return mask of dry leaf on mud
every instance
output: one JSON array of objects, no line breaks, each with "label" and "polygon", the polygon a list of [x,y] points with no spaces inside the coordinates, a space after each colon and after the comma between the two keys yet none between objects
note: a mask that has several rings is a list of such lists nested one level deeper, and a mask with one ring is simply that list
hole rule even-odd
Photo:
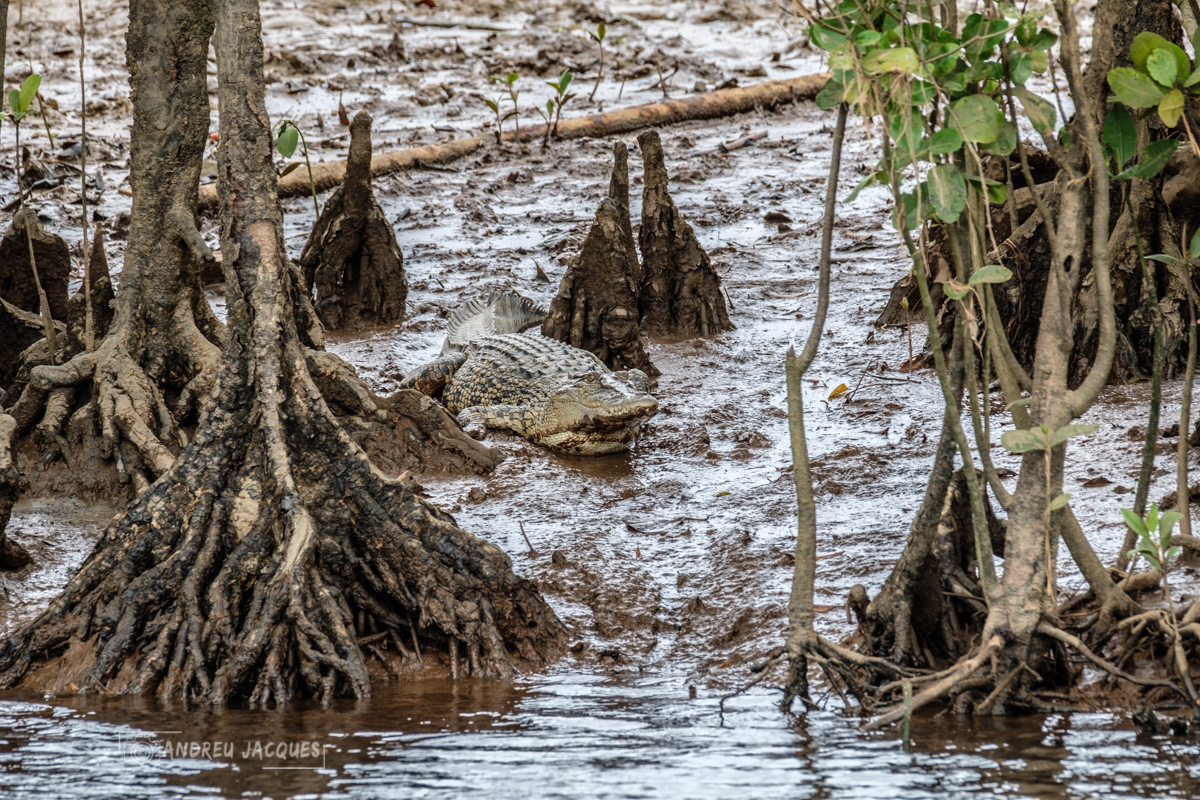
[{"label": "dry leaf on mud", "polygon": [[828,399],[832,400],[848,392],[849,388],[845,383],[841,383],[830,394]]}]

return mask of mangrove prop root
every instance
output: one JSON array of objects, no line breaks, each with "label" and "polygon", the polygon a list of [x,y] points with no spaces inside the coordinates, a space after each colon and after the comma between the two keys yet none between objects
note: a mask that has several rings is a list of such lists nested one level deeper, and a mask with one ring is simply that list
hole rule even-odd
[{"label": "mangrove prop root", "polygon": [[661,142],[656,131],[642,132],[638,139],[644,165],[644,187],[639,243],[642,256],[642,281],[639,294],[639,312],[644,330],[651,335],[707,336],[734,329],[728,317],[720,280],[689,224],[685,221],[669,195],[668,178]]},{"label": "mangrove prop root", "polygon": [[404,319],[407,286],[401,252],[392,228],[375,198],[371,186],[371,116],[360,111],[351,123],[351,142],[344,182],[329,199],[304,247],[300,261],[308,290],[316,289],[315,310],[327,329],[339,330],[397,323]]},{"label": "mangrove prop root", "polygon": [[29,563],[30,557],[23,547],[7,538],[6,531],[12,508],[18,498],[20,477],[17,469],[13,445],[16,424],[14,418],[0,412],[0,569],[17,569]]},{"label": "mangrove prop root", "polygon": [[609,196],[602,201],[580,252],[569,264],[558,291],[542,324],[542,334],[591,352],[612,369],[637,368],[652,378],[660,374],[646,354],[638,322],[638,283],[639,269],[628,207],[628,172],[626,146],[622,141],[614,144],[615,163]]}]

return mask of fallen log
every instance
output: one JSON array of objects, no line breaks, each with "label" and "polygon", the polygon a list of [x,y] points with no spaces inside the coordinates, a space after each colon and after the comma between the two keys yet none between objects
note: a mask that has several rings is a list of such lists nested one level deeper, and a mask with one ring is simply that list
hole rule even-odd
[{"label": "fallen log", "polygon": [[[829,72],[697,94],[683,99],[673,99],[560,121],[556,135],[558,139],[599,138],[626,133],[652,126],[664,126],[691,120],[720,118],[761,108],[772,108],[788,102],[814,98],[829,78]],[[429,164],[443,164],[467,156],[484,145],[482,137],[468,137],[438,144],[382,153],[372,157],[371,174],[376,176]],[[342,183],[346,168],[346,161],[313,164],[313,179],[319,193],[334,188]],[[278,189],[280,198],[307,195],[311,192],[307,170],[300,168],[279,179]],[[215,183],[200,186],[200,207],[215,205],[217,198]],[[541,140],[545,133],[545,125],[521,128],[520,142]],[[515,131],[503,135],[504,141],[518,141]]]},{"label": "fallen log", "polygon": [[[630,132],[649,127],[659,127],[696,119],[713,119],[747,112],[759,108],[770,108],[797,100],[814,98],[824,86],[831,73],[819,73],[784,80],[768,81],[744,87],[738,87],[697,94],[681,99],[668,99],[649,104],[560,121],[556,135],[560,140],[586,137],[599,138]],[[545,124],[521,129],[520,141],[537,141],[545,135]],[[516,140],[515,131],[503,136],[507,140]]]}]

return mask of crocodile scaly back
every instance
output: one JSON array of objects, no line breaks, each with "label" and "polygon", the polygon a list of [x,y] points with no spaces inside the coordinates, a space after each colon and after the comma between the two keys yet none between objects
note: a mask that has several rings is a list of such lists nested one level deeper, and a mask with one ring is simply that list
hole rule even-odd
[{"label": "crocodile scaly back", "polygon": [[492,291],[485,297],[480,297],[465,303],[453,312],[448,321],[446,338],[440,353],[465,350],[471,343],[488,336],[523,332],[540,325],[547,312],[531,300],[513,292]]}]

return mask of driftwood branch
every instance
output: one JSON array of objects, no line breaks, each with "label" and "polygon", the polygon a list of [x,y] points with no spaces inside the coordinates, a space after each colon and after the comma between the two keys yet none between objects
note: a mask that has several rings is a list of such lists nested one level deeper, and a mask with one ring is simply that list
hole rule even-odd
[{"label": "driftwood branch", "polygon": [[[560,122],[556,133],[558,139],[598,138],[626,133],[648,127],[668,125],[696,119],[713,119],[815,97],[829,78],[829,72],[692,95],[684,99],[668,100],[605,113],[580,117]],[[484,138],[468,137],[437,144],[377,154],[372,158],[371,173],[376,176],[430,164],[444,164],[464,157],[484,146]],[[346,168],[346,161],[313,164],[313,180],[318,192],[330,190],[342,183]],[[278,190],[280,198],[306,195],[310,193],[307,171],[297,170],[279,180]],[[211,207],[217,203],[216,183],[200,186],[200,207]],[[542,126],[521,128],[519,141],[536,141],[543,137],[546,127]],[[503,135],[503,141],[518,141],[516,133],[510,132]]]}]

